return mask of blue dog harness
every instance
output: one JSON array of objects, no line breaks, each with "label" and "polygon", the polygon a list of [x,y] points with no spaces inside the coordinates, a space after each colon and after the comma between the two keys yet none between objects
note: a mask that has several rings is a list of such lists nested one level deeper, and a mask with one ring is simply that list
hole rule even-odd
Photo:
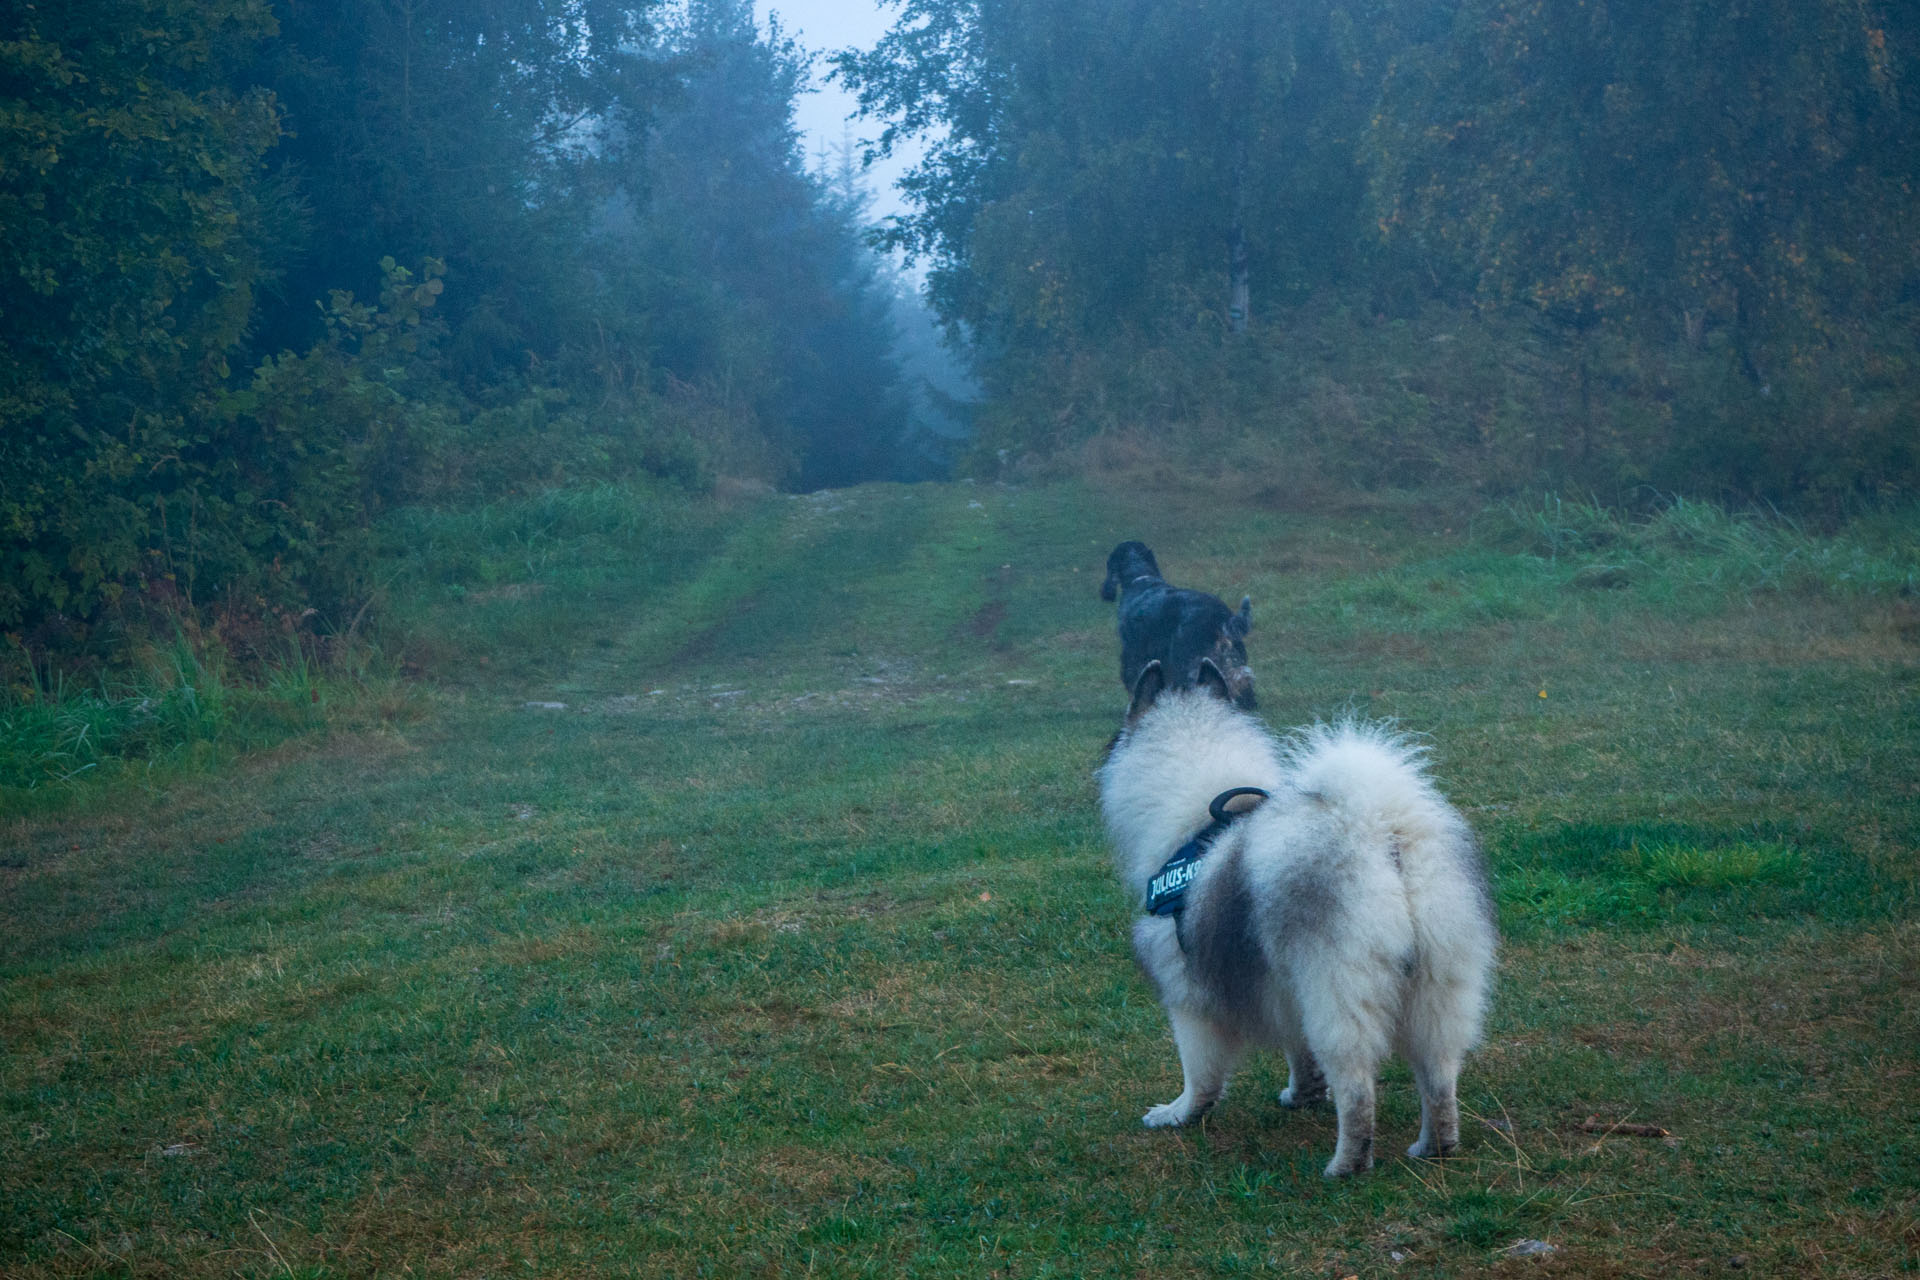
[{"label": "blue dog harness", "polygon": [[1233,822],[1259,806],[1253,805],[1241,810],[1230,810],[1225,807],[1237,798],[1250,795],[1265,801],[1269,793],[1257,787],[1240,787],[1221,792],[1209,804],[1211,823],[1180,847],[1149,882],[1146,910],[1151,915],[1177,917],[1184,909],[1186,893],[1197,874],[1198,863]]}]

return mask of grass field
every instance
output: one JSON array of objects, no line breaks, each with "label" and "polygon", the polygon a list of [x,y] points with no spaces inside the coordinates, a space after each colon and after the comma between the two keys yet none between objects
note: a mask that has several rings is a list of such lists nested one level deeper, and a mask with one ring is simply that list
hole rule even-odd
[{"label": "grass field", "polygon": [[[1920,523],[1891,517],[1824,538],[1683,504],[1644,524],[1557,502],[1472,516],[1390,502],[1305,512],[1183,490],[945,485],[705,502],[612,488],[403,520],[379,637],[391,676],[281,699],[319,717],[215,759],[100,779],[17,771],[0,834],[0,1275],[1305,1276],[1908,1275],[1920,1270],[1920,619]],[[1090,772],[1123,707],[1110,609],[1094,597],[1109,545],[1144,537],[1175,580],[1253,596],[1262,712],[1276,726],[1348,713],[1393,717],[1430,740],[1439,779],[1486,839],[1506,940],[1487,1042],[1463,1076],[1463,1154],[1442,1166],[1389,1158],[1362,1179],[1323,1183],[1334,1117],[1279,1108],[1284,1063],[1257,1057],[1202,1128],[1147,1132],[1138,1117],[1180,1089],[1166,1025],[1126,952],[1129,911],[1098,834]],[[1395,1064],[1381,1091],[1381,1148],[1402,1151],[1419,1123],[1407,1071]],[[1592,1131],[1618,1121],[1666,1128],[1668,1139]]]}]

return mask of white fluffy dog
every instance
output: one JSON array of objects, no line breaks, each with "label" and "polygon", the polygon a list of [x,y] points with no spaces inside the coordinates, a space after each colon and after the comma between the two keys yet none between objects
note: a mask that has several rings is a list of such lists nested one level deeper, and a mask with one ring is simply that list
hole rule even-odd
[{"label": "white fluffy dog", "polygon": [[[1278,1047],[1286,1054],[1291,1080],[1279,1101],[1292,1108],[1332,1098],[1337,1109],[1339,1142],[1325,1175],[1346,1176],[1372,1167],[1377,1067],[1391,1050],[1409,1061],[1422,1098],[1422,1131],[1409,1156],[1442,1157],[1458,1144],[1457,1078],[1465,1054],[1478,1040],[1498,944],[1485,873],[1468,824],[1427,780],[1418,751],[1382,728],[1349,724],[1315,728],[1282,745],[1254,718],[1232,707],[1225,679],[1208,661],[1195,688],[1168,690],[1158,662],[1141,673],[1124,726],[1099,774],[1102,809],[1123,879],[1148,909],[1133,927],[1134,952],[1168,1013],[1185,1078],[1181,1095],[1144,1115],[1148,1127],[1196,1122],[1219,1098],[1241,1056],[1252,1046]],[[1211,801],[1249,787],[1271,796],[1241,816],[1208,823]],[[1199,832],[1212,838],[1186,865],[1173,859]]]}]

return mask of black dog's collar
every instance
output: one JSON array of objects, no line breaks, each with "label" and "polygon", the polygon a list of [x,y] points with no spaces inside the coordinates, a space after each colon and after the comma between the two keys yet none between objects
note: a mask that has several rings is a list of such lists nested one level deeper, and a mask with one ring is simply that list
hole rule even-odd
[{"label": "black dog's collar", "polygon": [[1149,882],[1146,912],[1156,916],[1176,916],[1184,909],[1186,893],[1197,873],[1197,864],[1218,838],[1237,819],[1258,805],[1235,811],[1225,807],[1235,799],[1249,794],[1265,801],[1269,793],[1260,788],[1240,787],[1221,792],[1209,804],[1210,824],[1179,848]]}]

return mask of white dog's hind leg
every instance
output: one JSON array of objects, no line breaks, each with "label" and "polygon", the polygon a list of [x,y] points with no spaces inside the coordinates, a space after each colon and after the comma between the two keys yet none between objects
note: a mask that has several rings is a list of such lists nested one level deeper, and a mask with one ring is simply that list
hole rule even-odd
[{"label": "white dog's hind leg", "polygon": [[1433,1063],[1415,1056],[1412,1064],[1422,1103],[1422,1128],[1418,1139],[1406,1154],[1415,1159],[1436,1159],[1448,1155],[1457,1147],[1459,1137],[1457,1091],[1458,1062]]},{"label": "white dog's hind leg", "polygon": [[1310,976],[1302,992],[1303,1032],[1324,1074],[1337,1114],[1338,1139],[1335,1154],[1323,1172],[1328,1177],[1343,1177],[1372,1168],[1375,1121],[1375,1083],[1380,1065],[1392,1043],[1390,1021],[1395,1001],[1391,969],[1383,963],[1325,966]]},{"label": "white dog's hind leg", "polygon": [[1342,1177],[1366,1171],[1372,1167],[1375,1123],[1375,1082],[1372,1070],[1335,1064],[1328,1067],[1329,1081],[1337,1112],[1338,1138],[1335,1154],[1323,1171],[1326,1178]]},{"label": "white dog's hind leg", "polygon": [[1218,1101],[1241,1055],[1242,1045],[1213,1022],[1186,1010],[1175,1008],[1168,1011],[1184,1076],[1184,1091],[1171,1102],[1154,1107],[1142,1119],[1148,1127],[1180,1126],[1196,1122]]},{"label": "white dog's hind leg", "polygon": [[[1465,1055],[1477,1036],[1484,993],[1484,977],[1469,965],[1455,960],[1450,974],[1466,973],[1466,977],[1426,974],[1418,981],[1410,994],[1398,1047],[1411,1066],[1422,1101],[1422,1129],[1418,1140],[1407,1152],[1415,1159],[1441,1158],[1454,1150],[1459,1140],[1457,1081]],[[1454,954],[1435,948],[1442,960],[1454,958]]]},{"label": "white dog's hind leg", "polygon": [[1391,1024],[1400,1002],[1395,988],[1396,966],[1376,951],[1355,959],[1323,964],[1304,973],[1298,994],[1303,1034],[1323,1072],[1337,1112],[1338,1141],[1334,1156],[1323,1172],[1329,1177],[1343,1177],[1372,1168],[1375,1121],[1375,1084],[1380,1064],[1393,1044]]}]

